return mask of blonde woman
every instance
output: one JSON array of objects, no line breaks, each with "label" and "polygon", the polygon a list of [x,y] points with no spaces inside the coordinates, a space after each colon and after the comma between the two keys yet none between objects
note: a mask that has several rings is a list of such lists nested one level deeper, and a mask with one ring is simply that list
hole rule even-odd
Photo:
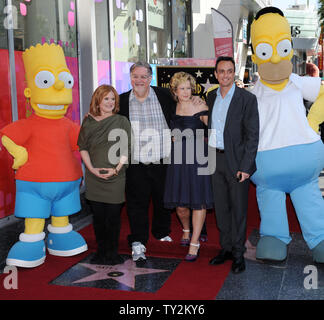
[{"label": "blonde woman", "polygon": [[[207,167],[207,163],[202,165],[198,158],[207,159],[207,146],[203,133],[208,121],[208,107],[204,104],[199,105],[192,104],[192,96],[196,85],[195,80],[190,74],[183,72],[177,72],[172,78],[170,82],[170,89],[173,96],[177,102],[176,113],[171,121],[170,126],[173,137],[171,159],[171,164],[168,166],[165,187],[164,203],[167,208],[175,208],[183,228],[183,235],[181,241],[182,245],[189,243],[189,251],[185,258],[186,261],[195,261],[198,256],[200,246],[199,241],[199,237],[205,220],[206,210],[213,207],[213,201],[210,177],[209,175],[199,175],[199,168],[203,167]],[[191,240],[190,237],[190,210],[192,210],[192,222],[193,230]],[[196,147],[200,144],[203,148]]]}]

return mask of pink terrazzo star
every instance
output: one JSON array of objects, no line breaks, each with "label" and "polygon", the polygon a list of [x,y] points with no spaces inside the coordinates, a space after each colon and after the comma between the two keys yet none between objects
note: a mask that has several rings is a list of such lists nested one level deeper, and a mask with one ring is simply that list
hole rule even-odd
[{"label": "pink terrazzo star", "polygon": [[78,280],[77,280],[72,283],[78,283],[94,281],[108,279],[112,279],[133,289],[135,289],[135,276],[137,275],[150,274],[171,271],[169,270],[156,269],[144,268],[140,268],[136,267],[136,263],[132,259],[128,259],[122,264],[117,265],[113,266],[105,265],[97,265],[93,264],[81,263],[79,264],[81,265],[96,272],[96,273]]}]

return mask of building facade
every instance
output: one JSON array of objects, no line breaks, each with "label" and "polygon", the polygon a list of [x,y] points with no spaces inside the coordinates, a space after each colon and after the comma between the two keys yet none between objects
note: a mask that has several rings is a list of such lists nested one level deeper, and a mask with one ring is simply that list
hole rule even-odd
[{"label": "building facade", "polygon": [[316,8],[303,4],[305,5],[293,5],[283,12],[291,27],[292,40],[293,42],[294,56],[293,60],[294,72],[303,75],[306,73],[306,62],[313,62],[318,64],[317,58],[319,51],[319,39],[321,30]]},{"label": "building facade", "polygon": [[213,23],[211,11],[211,7],[219,11],[227,17],[231,22],[233,30],[234,57],[236,65],[237,76],[243,80],[246,66],[252,68],[252,64],[251,59],[247,56],[251,56],[251,50],[249,50],[250,35],[249,34],[249,27],[252,22],[256,12],[262,8],[271,5],[273,1],[265,0],[252,1],[244,0],[228,0],[224,1],[220,0],[210,0],[208,1],[192,0],[193,30],[193,34],[192,38],[193,42],[193,55],[197,58],[209,58],[213,56],[215,51],[213,41]]}]

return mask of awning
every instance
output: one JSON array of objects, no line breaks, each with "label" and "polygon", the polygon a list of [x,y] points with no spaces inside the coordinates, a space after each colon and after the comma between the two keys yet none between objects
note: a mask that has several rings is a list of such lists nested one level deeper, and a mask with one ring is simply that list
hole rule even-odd
[{"label": "awning", "polygon": [[300,38],[295,37],[297,38],[292,38],[293,45],[293,49],[302,50],[316,50],[318,42],[318,38]]}]

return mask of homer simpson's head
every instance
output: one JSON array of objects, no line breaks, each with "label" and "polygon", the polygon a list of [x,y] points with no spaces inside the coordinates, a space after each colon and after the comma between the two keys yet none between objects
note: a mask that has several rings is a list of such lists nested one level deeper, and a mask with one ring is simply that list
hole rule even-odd
[{"label": "homer simpson's head", "polygon": [[287,20],[280,9],[273,7],[267,7],[260,10],[257,14],[251,26],[251,38],[253,51],[252,58],[253,62],[258,65],[258,72],[262,82],[271,87],[282,84],[287,81],[292,71],[292,66],[291,59],[293,55],[290,26]]},{"label": "homer simpson's head", "polygon": [[25,98],[30,98],[31,105],[37,115],[43,117],[53,119],[57,119],[62,117],[66,114],[68,106],[72,103],[72,88],[74,83],[73,78],[66,64],[65,57],[62,49],[59,45],[45,43],[44,45],[38,44],[27,49],[23,54],[23,59],[25,70],[25,75],[27,83],[27,87],[24,91]]}]

